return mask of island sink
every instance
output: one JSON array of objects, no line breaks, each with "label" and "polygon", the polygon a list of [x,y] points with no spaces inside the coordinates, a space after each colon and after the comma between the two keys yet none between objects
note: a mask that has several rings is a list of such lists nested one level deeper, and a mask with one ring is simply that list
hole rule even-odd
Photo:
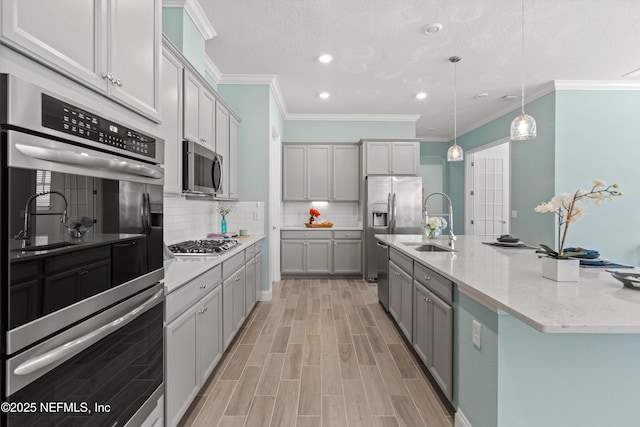
[{"label": "island sink", "polygon": [[409,246],[414,250],[421,252],[455,252],[455,250],[448,248],[443,247],[432,244],[426,244],[414,242],[407,242],[402,244]]}]

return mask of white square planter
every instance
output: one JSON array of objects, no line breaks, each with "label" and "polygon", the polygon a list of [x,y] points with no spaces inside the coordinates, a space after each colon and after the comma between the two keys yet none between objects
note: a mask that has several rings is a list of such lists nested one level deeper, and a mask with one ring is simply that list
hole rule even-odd
[{"label": "white square planter", "polygon": [[547,257],[542,257],[542,263],[543,277],[559,282],[575,282],[579,281],[579,270],[580,262],[576,259],[558,259]]}]

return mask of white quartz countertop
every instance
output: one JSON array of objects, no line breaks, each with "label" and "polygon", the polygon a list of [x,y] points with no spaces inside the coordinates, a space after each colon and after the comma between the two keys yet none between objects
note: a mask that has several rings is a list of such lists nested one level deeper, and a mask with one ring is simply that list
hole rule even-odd
[{"label": "white quartz countertop", "polygon": [[[429,239],[421,235],[375,235],[376,238],[448,278],[457,284],[459,291],[469,296],[493,311],[508,313],[542,332],[563,333],[640,333],[640,292],[626,288],[603,269],[592,269],[580,268],[579,282],[556,282],[542,277],[541,261],[533,249],[503,248],[482,244],[483,238],[472,236],[458,236],[455,245],[456,252],[420,252],[403,243],[425,242],[448,248],[448,236],[442,236],[437,239]],[[619,271],[640,271],[636,268]]]},{"label": "white quartz countertop", "polygon": [[168,294],[174,291],[191,280],[211,269],[240,252],[246,249],[253,244],[264,239],[264,235],[254,235],[244,238],[238,238],[241,244],[225,252],[221,255],[199,255],[177,256],[164,262],[164,279],[165,293]]},{"label": "white quartz countertop", "polygon": [[332,227],[328,227],[322,228],[321,227],[309,228],[303,225],[298,226],[296,225],[281,226],[281,230],[307,230],[311,231],[322,230],[327,230],[350,231],[359,231],[363,230],[363,226],[343,226],[334,224]]}]

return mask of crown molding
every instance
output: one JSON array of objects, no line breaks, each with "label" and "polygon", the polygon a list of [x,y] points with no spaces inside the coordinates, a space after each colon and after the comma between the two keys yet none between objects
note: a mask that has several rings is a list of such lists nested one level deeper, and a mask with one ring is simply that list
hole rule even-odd
[{"label": "crown molding", "polygon": [[377,121],[400,122],[416,122],[422,115],[397,115],[391,114],[387,115],[369,114],[288,114],[285,120],[310,121]]},{"label": "crown molding", "polygon": [[555,90],[640,90],[640,80],[578,80],[574,81],[564,80],[554,80]]},{"label": "crown molding", "polygon": [[180,7],[184,8],[193,21],[196,26],[205,39],[208,40],[216,36],[217,34],[211,23],[197,0],[162,0],[162,7]]},{"label": "crown molding", "polygon": [[283,119],[287,120],[286,119],[289,115],[286,104],[286,102],[283,95],[276,75],[274,77],[270,85],[270,88]]},{"label": "crown molding", "polygon": [[219,83],[222,78],[222,73],[213,61],[209,56],[205,54],[205,71],[211,75],[216,82],[217,83]]}]

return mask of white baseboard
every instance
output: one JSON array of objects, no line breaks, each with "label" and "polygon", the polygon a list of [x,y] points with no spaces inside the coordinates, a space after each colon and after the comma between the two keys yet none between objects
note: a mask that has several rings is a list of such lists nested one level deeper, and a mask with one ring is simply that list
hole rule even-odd
[{"label": "white baseboard", "polygon": [[465,416],[462,411],[458,408],[455,415],[455,427],[472,427],[471,423],[469,421]]},{"label": "white baseboard", "polygon": [[258,299],[258,301],[271,301],[272,299],[272,291],[271,289],[267,291],[264,290],[260,292]]}]

